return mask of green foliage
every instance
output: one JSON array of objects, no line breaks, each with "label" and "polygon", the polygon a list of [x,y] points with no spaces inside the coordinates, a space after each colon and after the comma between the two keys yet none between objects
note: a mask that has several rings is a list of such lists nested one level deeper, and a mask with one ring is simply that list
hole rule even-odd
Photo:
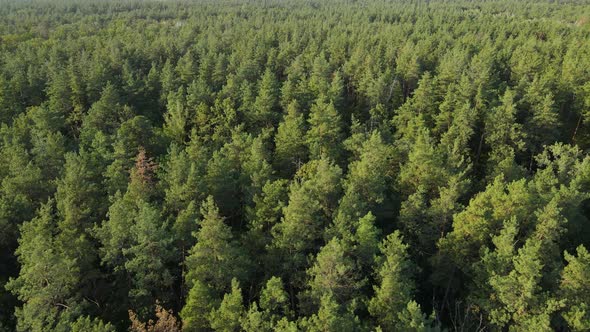
[{"label": "green foliage", "polygon": [[276,121],[279,88],[278,83],[274,74],[268,67],[262,76],[260,81],[258,94],[253,105],[252,113],[250,116],[252,119],[253,127],[258,128],[272,126]]},{"label": "green foliage", "polygon": [[324,231],[335,208],[337,198],[340,192],[339,183],[341,172],[340,168],[325,158],[311,161],[302,167],[297,174],[298,180],[291,185],[288,204],[283,210],[283,219],[272,228],[273,240],[272,246],[277,249],[282,258],[289,257],[289,259],[283,261],[283,273],[299,285],[303,282],[301,273],[307,264],[308,255],[317,252],[323,239]]},{"label": "green foliage", "polygon": [[236,279],[232,279],[231,292],[224,295],[219,308],[213,310],[210,315],[211,326],[215,331],[230,332],[240,331],[240,324],[243,318],[244,314],[243,300],[239,283]]},{"label": "green foliage", "polygon": [[247,238],[246,240],[254,245],[258,251],[271,243],[272,239],[271,230],[280,220],[288,200],[288,189],[287,187],[288,181],[283,179],[270,182],[268,180],[262,189],[262,193],[255,195],[253,199],[255,207],[248,209],[249,223],[249,230],[246,234]]},{"label": "green foliage", "polygon": [[394,149],[383,141],[379,132],[375,131],[371,135],[362,145],[359,152],[359,159],[351,162],[349,165],[349,171],[343,184],[345,193],[340,202],[335,220],[334,221],[336,229],[342,237],[346,237],[354,232],[354,222],[368,213],[372,211],[377,212],[379,207],[385,203],[389,203],[389,196],[393,190],[391,185],[394,175],[394,162],[395,154]]},{"label": "green foliage", "polygon": [[186,258],[187,272],[186,277],[187,283],[191,288],[197,282],[216,291],[222,292],[230,288],[232,278],[244,280],[248,271],[246,258],[242,250],[233,239],[230,227],[224,223],[224,218],[220,215],[211,195],[203,203],[201,210],[201,214],[200,229],[195,234],[196,240],[196,244],[190,251],[190,255]]},{"label": "green foliage", "polygon": [[590,177],[590,6],[584,1],[501,0],[361,1],[145,1],[81,0],[27,1],[3,0],[0,9],[0,331],[178,331],[203,331],[343,331],[530,330],[584,331],[589,329],[588,272]]},{"label": "green foliage", "polygon": [[577,248],[577,255],[574,256],[566,252],[565,259],[568,263],[562,273],[560,285],[560,291],[566,302],[564,311],[562,314],[570,328],[574,331],[582,331],[590,328],[590,304],[587,302],[590,297],[590,286],[588,283],[590,272],[590,255],[583,245]]},{"label": "green foliage", "polygon": [[310,154],[310,159],[318,159],[322,157],[326,157],[335,160],[339,160],[341,156],[342,150],[340,146],[343,136],[342,130],[341,117],[335,108],[333,103],[326,103],[319,99],[318,102],[312,106],[308,120],[309,124],[309,129],[306,134],[306,141]]},{"label": "green foliage", "polygon": [[515,160],[516,154],[524,149],[525,143],[522,136],[521,125],[516,122],[516,108],[514,102],[514,95],[511,90],[507,90],[504,94],[501,100],[501,105],[493,109],[486,122],[486,143],[490,146],[491,150],[488,163],[493,167],[488,173],[493,177],[499,174],[503,174],[509,179],[514,179],[519,178],[518,167]]},{"label": "green foliage", "polygon": [[285,292],[281,278],[275,277],[270,277],[260,295],[260,311],[256,302],[251,305],[242,322],[242,328],[246,331],[265,331],[288,330],[294,328],[297,330],[294,322],[288,322],[286,317],[291,316],[291,312],[289,308],[289,298],[287,293]]},{"label": "green foliage", "polygon": [[415,288],[412,277],[415,272],[415,268],[408,255],[408,246],[402,242],[404,240],[397,231],[388,236],[383,242],[380,249],[382,255],[377,273],[378,272],[379,286],[375,286],[375,294],[369,303],[369,312],[377,321],[382,328],[386,330],[404,330],[417,327],[416,325],[424,324],[420,320],[416,322],[418,318],[423,317],[412,298]]},{"label": "green foliage", "polygon": [[167,111],[164,117],[165,121],[163,128],[163,132],[173,141],[179,144],[181,144],[185,142],[187,138],[187,130],[186,128],[189,123],[189,116],[186,104],[185,90],[181,87],[176,93],[172,93],[168,96]]},{"label": "green foliage", "polygon": [[126,258],[125,269],[132,275],[133,285],[129,295],[133,300],[144,305],[145,301],[149,304],[154,303],[156,299],[166,302],[174,280],[167,266],[173,255],[173,250],[167,224],[163,223],[157,209],[144,202],[139,202],[138,207],[138,212],[130,229],[133,245],[127,249],[123,249],[123,254]]},{"label": "green foliage", "polygon": [[300,113],[298,103],[294,101],[288,105],[287,110],[282,122],[278,126],[277,132],[275,136],[275,152],[274,159],[277,165],[277,169],[280,170],[280,174],[288,176],[292,175],[300,165],[306,162],[307,156],[307,149],[305,143],[305,123],[303,114]]},{"label": "green foliage", "polygon": [[356,331],[360,330],[360,323],[358,318],[348,311],[335,300],[333,295],[328,293],[322,297],[320,307],[317,313],[302,322],[305,331],[313,332],[328,331]]},{"label": "green foliage", "polygon": [[91,320],[88,316],[80,318],[70,325],[70,331],[73,332],[114,332],[115,330],[113,326],[109,323],[105,324],[105,323],[97,319]]},{"label": "green foliage", "polygon": [[241,327],[245,332],[264,331],[271,331],[271,327],[269,323],[264,320],[263,313],[259,311],[255,301],[250,307],[244,318],[243,317]]},{"label": "green foliage", "polygon": [[190,290],[186,299],[186,302],[180,313],[180,317],[182,318],[183,326],[183,330],[192,332],[195,331],[206,331],[209,327],[209,318],[211,310],[216,307],[216,303],[219,302],[211,289],[203,283],[197,280],[193,282],[193,285]]},{"label": "green foliage", "polygon": [[108,135],[114,135],[119,125],[125,118],[125,109],[121,104],[119,93],[113,84],[108,84],[103,90],[99,100],[94,103],[84,118],[83,125],[81,129],[80,138],[83,144],[90,145],[98,132]]},{"label": "green foliage", "polygon": [[543,274],[550,276],[553,260],[560,258],[555,245],[562,231],[563,219],[556,208],[554,200],[539,213],[537,225],[530,238],[517,251],[513,248],[518,225],[512,220],[494,241],[498,248],[498,258],[489,258],[484,256],[484,264],[494,264],[487,267],[489,275],[488,283],[491,287],[488,303],[483,304],[483,308],[489,311],[490,319],[493,324],[500,326],[508,325],[517,329],[528,328],[535,325],[539,328],[549,328],[552,313],[560,307],[559,303],[549,297],[543,290]]},{"label": "green foliage", "polygon": [[78,306],[76,293],[78,282],[81,276],[75,258],[65,255],[60,246],[56,246],[55,239],[57,231],[53,201],[49,201],[41,207],[36,218],[23,224],[19,241],[19,247],[16,252],[21,268],[18,278],[9,280],[7,288],[12,292],[25,304],[16,311],[18,321],[17,330],[49,331],[55,328],[61,319],[67,319],[68,315],[75,314]]},{"label": "green foliage", "polygon": [[281,278],[275,277],[271,277],[266,283],[266,284],[260,295],[260,307],[268,313],[272,315],[271,319],[274,318],[278,320],[279,317],[283,317],[289,314],[289,298],[287,293],[285,292],[283,283]]},{"label": "green foliage", "polygon": [[354,262],[349,256],[351,249],[345,247],[341,240],[333,238],[320,250],[316,257],[315,263],[307,272],[311,280],[309,283],[311,290],[311,296],[318,301],[326,294],[331,294],[338,303],[346,303],[355,298],[356,293],[361,283],[355,279],[359,276],[355,273],[355,266]]}]

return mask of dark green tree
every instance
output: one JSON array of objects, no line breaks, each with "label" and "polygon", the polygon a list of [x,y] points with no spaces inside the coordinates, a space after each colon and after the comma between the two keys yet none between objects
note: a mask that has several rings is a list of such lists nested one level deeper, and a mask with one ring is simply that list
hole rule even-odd
[{"label": "dark green tree", "polygon": [[416,287],[413,278],[416,268],[411,261],[408,252],[408,246],[403,243],[403,239],[398,231],[396,231],[388,236],[383,242],[380,248],[382,256],[379,260],[378,277],[379,285],[375,287],[375,294],[369,303],[369,312],[377,321],[380,327],[386,330],[408,330],[408,318],[415,316],[418,311],[418,317],[422,317],[419,306],[416,305],[412,298]]},{"label": "dark green tree", "polygon": [[565,252],[565,259],[568,263],[562,272],[560,284],[560,295],[565,301],[565,309],[562,314],[570,329],[574,331],[582,331],[590,328],[590,316],[588,298],[590,298],[590,286],[588,283],[590,272],[590,255],[584,246],[579,246],[575,256]]},{"label": "dark green tree", "polygon": [[327,103],[318,98],[318,102],[312,106],[308,120],[309,124],[309,129],[306,134],[306,142],[309,149],[311,159],[318,159],[325,156],[333,160],[339,160],[342,153],[341,143],[343,139],[341,117],[335,108],[333,103]]},{"label": "dark green tree", "polygon": [[243,299],[239,283],[236,279],[232,279],[231,292],[224,295],[219,308],[213,310],[210,314],[211,327],[216,331],[229,332],[233,332],[240,331],[241,322],[243,319],[245,312],[243,304]]},{"label": "dark green tree", "polygon": [[68,257],[57,244],[55,239],[58,232],[54,208],[55,202],[50,200],[39,209],[37,217],[23,224],[19,241],[19,246],[16,252],[21,268],[19,276],[9,281],[6,287],[17,296],[23,303],[22,307],[16,309],[17,325],[17,330],[24,331],[50,331],[56,328],[61,321],[67,321],[76,316],[81,308],[80,298],[77,289],[80,278],[80,271],[75,257]]},{"label": "dark green tree", "polygon": [[224,218],[219,214],[219,210],[216,206],[211,195],[203,203],[201,210],[202,219],[200,222],[200,229],[195,233],[196,243],[186,260],[187,270],[186,279],[187,285],[191,288],[198,281],[200,285],[210,288],[218,292],[223,292],[230,289],[232,279],[245,280],[248,272],[247,266],[248,262],[242,250],[234,239],[230,227],[224,223]]},{"label": "dark green tree", "polygon": [[274,74],[269,67],[267,68],[261,78],[259,85],[258,93],[254,102],[251,117],[255,128],[259,128],[272,126],[276,124],[277,116],[278,112],[277,111],[279,92],[279,85]]},{"label": "dark green tree", "polygon": [[298,103],[294,101],[287,106],[287,113],[284,117],[283,121],[279,124],[275,138],[275,151],[274,158],[276,167],[280,174],[286,177],[290,176],[296,172],[299,166],[307,161],[307,150],[305,138],[305,122],[303,114],[300,113]]}]

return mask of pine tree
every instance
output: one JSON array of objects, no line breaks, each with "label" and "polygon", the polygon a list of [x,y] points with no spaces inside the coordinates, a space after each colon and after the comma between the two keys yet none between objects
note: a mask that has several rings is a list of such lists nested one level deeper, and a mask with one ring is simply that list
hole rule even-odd
[{"label": "pine tree", "polygon": [[334,72],[330,86],[330,87],[326,94],[328,98],[334,105],[336,109],[342,109],[344,105],[345,97],[345,84],[343,75],[339,70]]},{"label": "pine tree", "polygon": [[274,74],[269,67],[267,68],[262,76],[261,81],[260,79],[258,94],[253,105],[252,116],[253,123],[255,128],[268,127],[274,125],[276,122],[277,116],[276,118],[279,93],[279,85]]},{"label": "pine tree", "polygon": [[306,140],[309,150],[311,159],[318,159],[324,156],[336,161],[340,160],[342,152],[341,143],[343,140],[343,135],[341,125],[341,118],[334,106],[332,103],[327,104],[319,99],[312,107],[310,112],[310,116],[308,120],[309,124],[309,129],[306,135]]},{"label": "pine tree", "polygon": [[272,331],[270,322],[266,321],[263,312],[259,311],[257,304],[255,302],[250,305],[250,307],[243,317],[241,325],[241,329],[246,332],[268,332]]},{"label": "pine tree", "polygon": [[408,98],[412,90],[414,89],[420,74],[421,66],[419,59],[416,54],[416,45],[411,41],[407,41],[399,51],[395,62],[397,66],[396,70],[398,74],[402,79],[402,87],[404,100]]},{"label": "pine tree", "polygon": [[301,272],[305,267],[308,255],[317,251],[321,245],[325,227],[334,212],[337,199],[340,193],[339,185],[341,174],[340,168],[325,158],[307,163],[301,168],[297,175],[298,180],[291,185],[289,195],[289,203],[283,210],[283,219],[272,229],[273,239],[272,247],[277,249],[283,259],[283,273],[296,283],[303,283]]},{"label": "pine tree", "polygon": [[219,91],[227,79],[227,59],[226,55],[222,53],[216,56],[216,61],[213,69],[212,76],[212,81],[215,91]]},{"label": "pine tree", "polygon": [[526,131],[527,145],[535,154],[542,150],[543,146],[552,144],[560,138],[560,129],[562,125],[560,121],[558,111],[556,106],[554,94],[543,78],[536,77],[528,88],[523,98],[523,103],[528,106],[527,119],[522,129]]},{"label": "pine tree", "polygon": [[423,129],[417,136],[417,138],[408,156],[408,160],[401,168],[399,174],[399,183],[402,194],[406,195],[410,195],[422,188],[427,192],[436,192],[436,189],[445,185],[446,180],[449,177],[444,162],[444,156],[435,144],[428,130]]},{"label": "pine tree", "polygon": [[230,227],[224,223],[224,218],[219,214],[219,210],[216,206],[211,195],[203,203],[201,210],[202,219],[200,222],[201,227],[195,235],[196,239],[196,244],[191,250],[186,262],[188,271],[186,277],[187,284],[190,288],[197,281],[203,285],[216,291],[221,292],[229,289],[232,279],[245,280],[247,272],[247,262],[244,254],[233,239]]},{"label": "pine tree", "polygon": [[534,243],[528,242],[521,248],[513,259],[514,268],[507,276],[497,275],[490,278],[489,283],[496,295],[500,303],[502,303],[502,308],[493,309],[490,314],[492,323],[501,326],[509,325],[518,328],[527,328],[534,327],[538,329],[545,330],[550,329],[551,313],[557,309],[557,305],[550,302],[545,298],[544,294],[540,294],[541,290],[538,284],[542,276],[541,271],[543,264],[539,256],[540,242]]},{"label": "pine tree", "polygon": [[[438,259],[445,257],[450,259],[463,271],[470,273],[471,266],[478,259],[472,255],[474,249],[490,244],[490,234],[498,235],[505,220],[513,218],[520,220],[527,220],[531,210],[535,210],[532,199],[533,193],[528,191],[524,180],[517,181],[507,184],[499,177],[483,191],[474,196],[467,207],[453,217],[453,230],[438,242],[439,252]],[[440,262],[444,265],[448,265],[448,262]]]},{"label": "pine tree", "polygon": [[241,322],[243,319],[245,312],[243,304],[243,300],[239,283],[236,279],[232,279],[231,286],[231,292],[224,295],[224,297],[219,308],[213,310],[210,315],[211,326],[215,331],[228,332],[235,332],[240,331]]},{"label": "pine tree", "polygon": [[113,84],[107,84],[100,95],[100,99],[93,104],[84,118],[80,136],[81,143],[85,146],[90,146],[97,132],[101,132],[107,135],[114,135],[120,123],[124,120],[123,106],[121,105],[119,93]]},{"label": "pine tree", "polygon": [[[491,323],[498,327],[511,326],[522,328],[533,326],[540,329],[550,329],[552,314],[560,307],[559,303],[549,297],[547,290],[542,286],[551,284],[557,277],[562,264],[558,244],[559,239],[564,230],[565,220],[561,215],[556,200],[552,200],[543,208],[536,212],[537,222],[534,229],[521,248],[516,247],[518,231],[522,232],[523,224],[514,218],[507,221],[499,235],[495,237],[493,241],[496,247],[494,252],[484,249],[482,261],[476,264],[475,270],[480,274],[480,282],[476,296],[482,308],[487,314]],[[480,287],[488,284],[491,287]]]},{"label": "pine tree", "polygon": [[373,132],[369,138],[363,143],[359,153],[359,159],[349,164],[349,172],[344,182],[345,193],[339,205],[336,217],[334,221],[337,230],[341,237],[345,237],[349,234],[354,234],[354,229],[353,223],[371,211],[376,211],[380,204],[384,202],[388,197],[388,195],[393,189],[391,185],[394,173],[394,151],[392,147],[384,143],[379,132]]},{"label": "pine tree", "polygon": [[439,147],[445,157],[445,167],[452,175],[463,177],[471,170],[471,161],[473,154],[470,148],[474,134],[474,129],[478,121],[478,115],[469,103],[465,103],[454,110],[453,118],[446,132],[442,134]]},{"label": "pine tree", "polygon": [[316,56],[313,62],[310,75],[309,84],[309,89],[314,93],[316,97],[322,96],[326,96],[330,88],[330,78],[329,80],[330,72],[329,63],[325,60],[325,56],[323,53]]},{"label": "pine tree", "polygon": [[229,216],[240,215],[245,204],[246,196],[246,191],[248,187],[248,177],[243,169],[243,165],[249,154],[243,152],[251,146],[252,140],[252,136],[240,131],[233,132],[231,141],[223,145],[221,149],[214,152],[208,163],[205,178],[205,182],[207,185],[207,191],[211,193],[223,214]]},{"label": "pine tree", "polygon": [[275,138],[275,151],[274,160],[281,175],[285,177],[289,177],[297,171],[298,167],[307,161],[307,150],[305,140],[305,125],[304,116],[300,113],[297,101],[292,101],[287,108],[287,113],[284,117],[283,121],[279,124]]},{"label": "pine tree", "polygon": [[198,227],[197,218],[198,220],[198,211],[197,204],[192,200],[187,207],[179,212],[174,221],[171,227],[172,235],[181,256],[180,262],[183,262],[186,254],[190,248],[194,245],[194,238],[192,234],[197,231]]},{"label": "pine tree", "polygon": [[82,152],[79,154],[71,153],[65,154],[65,166],[64,175],[58,182],[56,196],[57,207],[60,215],[63,219],[63,223],[69,226],[63,228],[83,231],[92,226],[93,222],[97,222],[106,213],[105,204],[106,192],[96,184],[101,180],[99,171],[88,153]]},{"label": "pine tree", "polygon": [[0,75],[0,123],[11,123],[13,118],[21,111],[21,107],[17,103],[17,101],[12,90],[9,85],[9,81],[6,79],[4,75]]},{"label": "pine tree", "polygon": [[375,294],[369,303],[369,312],[377,321],[383,330],[404,330],[406,322],[402,318],[407,316],[406,310],[412,301],[412,296],[415,289],[415,285],[412,279],[414,273],[416,269],[411,261],[407,252],[409,247],[403,243],[403,239],[398,231],[396,231],[388,236],[383,242],[380,248],[382,256],[381,261],[378,271],[379,286],[375,286]]},{"label": "pine tree", "polygon": [[167,98],[168,94],[177,90],[179,84],[177,76],[174,70],[174,66],[170,60],[171,59],[167,59],[163,66],[161,70],[160,77],[162,90],[161,93],[161,98]]},{"label": "pine tree", "polygon": [[[214,96],[210,90],[210,87],[204,79],[198,78],[197,80],[193,81],[188,85],[186,98],[187,106],[191,109],[197,109],[197,107],[202,106],[208,107],[212,104],[214,100]],[[193,119],[194,122],[201,120],[202,122],[203,118],[199,118],[199,113],[197,110],[197,119]]]},{"label": "pine tree", "polygon": [[510,90],[506,90],[501,101],[501,105],[493,109],[486,121],[486,133],[485,140],[491,149],[490,155],[488,161],[489,169],[488,174],[492,179],[499,174],[505,174],[510,179],[518,178],[518,166],[515,159],[525,146],[521,125],[516,122],[516,110],[514,93]]},{"label": "pine tree", "polygon": [[423,332],[428,331],[440,331],[440,327],[435,326],[433,328],[432,317],[426,317],[422,311],[419,304],[412,300],[407,305],[403,312],[399,313],[398,316],[399,323],[398,324],[398,329],[401,331]]},{"label": "pine tree", "polygon": [[162,88],[160,81],[159,72],[156,63],[152,62],[149,72],[145,76],[143,80],[143,86],[141,90],[141,96],[137,97],[142,99],[135,102],[143,106],[137,108],[140,114],[146,116],[150,121],[155,122],[159,120],[161,115],[162,103],[160,99],[160,92]]},{"label": "pine tree", "polygon": [[69,118],[73,110],[72,99],[72,92],[69,86],[68,74],[66,70],[62,68],[50,74],[52,75],[47,89],[47,93],[49,97],[49,108],[54,112],[61,114],[65,118]]},{"label": "pine tree", "polygon": [[286,70],[287,78],[281,89],[281,107],[286,108],[288,104],[295,100],[299,103],[302,109],[307,109],[313,101],[314,97],[309,85],[307,74],[308,69],[303,56],[300,54],[293,60]]},{"label": "pine tree", "polygon": [[370,212],[358,220],[358,224],[354,238],[355,247],[354,250],[354,255],[357,260],[357,264],[360,269],[357,273],[362,275],[366,275],[368,270],[372,268],[376,255],[378,254],[379,248],[380,229],[375,225],[376,219],[371,212]]},{"label": "pine tree", "polygon": [[186,302],[180,313],[182,320],[183,331],[195,332],[202,331],[207,331],[210,329],[209,322],[210,313],[212,309],[216,308],[219,301],[214,291],[209,287],[200,281],[196,280],[191,287],[187,297]]},{"label": "pine tree", "polygon": [[164,116],[164,121],[163,132],[170,140],[178,144],[183,144],[186,142],[188,135],[189,115],[186,103],[186,92],[182,86],[178,91],[169,95],[167,101],[167,111]]},{"label": "pine tree", "polygon": [[197,67],[195,63],[193,54],[189,49],[185,54],[180,57],[176,65],[175,70],[179,77],[179,80],[182,84],[187,85],[195,79],[195,75],[197,71]]},{"label": "pine tree", "polygon": [[187,209],[189,204],[202,201],[205,197],[206,187],[203,179],[205,175],[209,154],[206,148],[195,142],[191,142],[187,148],[183,148],[176,144],[172,144],[169,149],[166,160],[163,163],[159,174],[160,182],[164,189],[164,208],[167,213],[178,214]]},{"label": "pine tree", "polygon": [[98,226],[95,231],[96,235],[102,245],[99,250],[102,262],[113,268],[116,271],[122,271],[124,263],[123,249],[129,248],[132,243],[132,237],[129,231],[133,224],[133,219],[136,213],[136,206],[129,198],[118,193],[112,198],[113,202],[109,208],[107,215],[108,219],[103,221],[102,225]]},{"label": "pine tree", "polygon": [[148,120],[142,116],[137,116],[122,123],[117,131],[115,140],[113,143],[113,162],[108,166],[104,175],[107,177],[108,190],[111,195],[118,191],[125,192],[129,181],[129,177],[135,162],[136,166],[139,158],[150,159],[146,156],[156,151],[157,139],[155,136],[154,129]]},{"label": "pine tree", "polygon": [[342,170],[334,161],[324,157],[318,160],[313,160],[303,165],[296,175],[296,179],[310,194],[313,197],[320,202],[321,208],[326,218],[331,218],[337,207],[338,201],[342,194],[342,188],[341,184],[342,176]]},{"label": "pine tree", "polygon": [[[262,189],[262,193],[254,197],[254,207],[247,209],[248,225],[248,232],[245,234],[244,243],[249,244],[254,255],[258,255],[270,245],[272,241],[272,235],[271,231],[276,224],[280,222],[284,208],[287,204],[288,198],[288,193],[287,180],[280,179],[272,182],[268,181]],[[264,258],[265,263],[263,264],[265,272],[272,270],[272,265],[270,261],[274,260],[272,253],[268,253],[268,257]]]},{"label": "pine tree", "polygon": [[115,332],[115,328],[109,323],[105,323],[100,320],[95,318],[91,320],[89,316],[84,316],[86,317],[81,317],[69,326],[69,331],[74,332]]},{"label": "pine tree", "polygon": [[102,178],[96,172],[95,166],[89,158],[83,151],[81,155],[71,153],[66,156],[66,164],[64,177],[59,180],[55,197],[57,206],[58,226],[60,232],[55,239],[55,245],[60,248],[67,257],[74,259],[80,274],[80,287],[84,296],[96,302],[96,282],[101,277],[97,267],[98,259],[98,251],[92,238],[92,230],[96,222],[102,219],[106,211],[106,193],[94,184]]},{"label": "pine tree", "polygon": [[361,330],[361,325],[358,318],[337,302],[332,294],[327,294],[322,297],[320,307],[317,313],[302,322],[304,330],[311,332],[332,331],[339,331],[348,332]]},{"label": "pine tree", "polygon": [[560,283],[560,295],[566,301],[562,315],[572,331],[582,331],[590,329],[590,304],[588,299],[590,299],[590,255],[584,246],[578,246],[575,256],[565,252],[565,259],[568,264],[563,270]]},{"label": "pine tree", "polygon": [[23,224],[19,241],[19,246],[16,252],[21,268],[19,276],[15,279],[11,279],[6,286],[8,290],[14,293],[23,303],[22,307],[16,309],[17,325],[17,330],[47,331],[53,329],[62,320],[66,321],[80,309],[77,289],[80,278],[80,272],[74,257],[67,257],[56,244],[55,238],[57,231],[54,208],[54,201],[50,201],[40,207],[36,218]]},{"label": "pine tree", "polygon": [[[121,294],[132,294],[137,291],[144,294],[151,291],[145,291],[140,284],[145,282],[150,283],[153,276],[146,275],[145,281],[141,275],[133,275],[143,273],[141,260],[145,258],[142,254],[154,254],[153,262],[156,266],[166,259],[168,253],[164,250],[166,241],[171,240],[169,235],[159,241],[155,241],[152,253],[142,251],[142,247],[149,247],[154,236],[161,236],[158,213],[151,208],[144,208],[154,196],[154,176],[155,164],[140,151],[137,158],[135,167],[131,171],[130,181],[127,190],[124,195],[119,191],[111,198],[112,202],[107,214],[107,219],[95,227],[94,233],[100,244],[99,252],[102,264],[109,268],[114,281],[112,287],[116,289],[112,296],[125,303],[130,299],[126,296],[121,298]],[[151,267],[146,263],[148,274]],[[120,310],[126,307],[119,306]]]},{"label": "pine tree", "polygon": [[269,139],[270,133],[264,132],[253,139],[251,142],[247,157],[243,159],[241,169],[242,169],[243,177],[247,177],[246,183],[246,187],[244,191],[245,199],[245,204],[251,205],[255,196],[261,194],[265,184],[272,180],[274,171],[270,163],[270,154],[267,142]]},{"label": "pine tree", "polygon": [[280,222],[272,229],[273,239],[272,246],[280,251],[283,258],[283,273],[293,278],[293,273],[298,271],[305,266],[308,254],[318,247],[319,242],[323,236],[323,229],[325,221],[322,217],[320,203],[312,197],[304,188],[299,185],[294,185],[290,191],[288,204],[283,211],[283,217]]},{"label": "pine tree", "polygon": [[350,301],[359,297],[358,293],[361,283],[358,279],[358,275],[354,260],[350,257],[352,249],[347,247],[345,242],[333,237],[324,247],[322,247],[316,257],[315,264],[306,272],[310,278],[309,284],[311,296],[318,301],[328,294],[332,295],[334,300],[341,304],[346,304]]},{"label": "pine tree", "polygon": [[287,322],[287,317],[291,316],[291,312],[289,308],[289,295],[285,292],[281,278],[271,277],[267,282],[260,295],[260,309],[255,301],[253,302],[242,320],[242,329],[248,332],[263,331],[275,331],[284,328],[288,328],[292,325]]},{"label": "pine tree", "polygon": [[289,295],[284,289],[284,285],[281,278],[272,276],[266,283],[260,295],[260,306],[264,311],[273,326],[283,317],[288,317],[291,315],[289,299]]},{"label": "pine tree", "polygon": [[127,249],[122,249],[126,260],[124,265],[126,270],[132,277],[132,285],[129,296],[135,302],[135,308],[143,308],[148,307],[157,300],[168,302],[171,291],[171,287],[174,281],[168,266],[174,254],[171,244],[172,238],[166,224],[161,222],[161,217],[157,209],[144,202],[139,202],[137,214],[134,219],[134,223],[129,230],[132,236],[132,245]]},{"label": "pine tree", "polygon": [[64,163],[64,159],[63,157],[67,150],[65,137],[59,132],[51,132],[44,135],[34,136],[32,139],[33,147],[31,151],[33,155],[33,161],[38,165],[43,165],[45,166],[41,169],[43,177],[48,180],[53,180],[59,178],[62,174]]}]

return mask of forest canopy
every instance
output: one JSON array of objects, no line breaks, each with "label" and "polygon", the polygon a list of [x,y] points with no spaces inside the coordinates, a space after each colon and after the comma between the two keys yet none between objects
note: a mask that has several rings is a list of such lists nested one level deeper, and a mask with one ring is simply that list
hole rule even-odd
[{"label": "forest canopy", "polygon": [[587,1],[507,0],[257,0],[193,1],[171,0],[0,0],[0,331],[116,332],[233,331],[589,331],[590,325],[590,6]]}]

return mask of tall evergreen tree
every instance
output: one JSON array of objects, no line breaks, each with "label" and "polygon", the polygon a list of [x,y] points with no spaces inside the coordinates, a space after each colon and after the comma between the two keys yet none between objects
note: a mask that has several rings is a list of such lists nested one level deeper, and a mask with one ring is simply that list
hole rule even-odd
[{"label": "tall evergreen tree", "polygon": [[283,121],[279,124],[275,138],[275,152],[274,156],[276,164],[280,174],[284,176],[290,176],[296,172],[299,166],[307,161],[307,150],[305,142],[305,123],[303,114],[300,113],[299,106],[296,101],[292,101],[287,108],[287,113],[284,117]]},{"label": "tall evergreen tree", "polygon": [[200,223],[201,228],[195,233],[196,243],[186,260],[187,269],[186,281],[190,289],[196,283],[203,286],[208,287],[218,292],[222,292],[229,289],[233,278],[240,280],[245,280],[247,272],[247,261],[241,249],[234,240],[229,226],[224,223],[224,218],[219,214],[219,210],[216,206],[211,195],[203,203],[201,210],[202,219]]},{"label": "tall evergreen tree", "polygon": [[158,300],[168,303],[173,282],[174,281],[168,266],[174,254],[171,246],[172,238],[169,232],[167,224],[163,223],[157,209],[144,202],[140,202],[134,222],[129,231],[132,235],[132,245],[122,251],[126,259],[124,267],[132,277],[133,283],[129,294],[136,308],[148,308]]},{"label": "tall evergreen tree", "polygon": [[269,67],[267,68],[262,76],[261,81],[260,79],[258,94],[254,102],[251,118],[255,128],[266,127],[274,125],[276,123],[279,92],[279,85],[274,74]]},{"label": "tall evergreen tree", "polygon": [[495,108],[490,114],[486,122],[486,135],[485,141],[489,145],[491,150],[488,162],[490,168],[489,173],[492,178],[499,174],[504,174],[510,179],[514,179],[519,177],[519,167],[516,162],[517,153],[521,152],[524,148],[523,134],[521,129],[521,125],[516,122],[516,108],[514,98],[514,94],[511,90],[507,90],[503,96],[501,101],[501,105]]},{"label": "tall evergreen tree", "polygon": [[39,209],[37,217],[23,224],[19,241],[19,246],[16,251],[21,268],[21,272],[16,279],[11,279],[7,285],[8,289],[18,296],[23,303],[22,307],[17,309],[16,313],[17,321],[17,329],[21,331],[49,331],[54,329],[63,321],[67,322],[80,313],[81,305],[77,289],[80,278],[80,271],[75,257],[68,257],[57,244],[55,239],[58,232],[54,208],[55,201],[50,200]]},{"label": "tall evergreen tree", "polygon": [[333,103],[326,103],[320,99],[311,107],[310,115],[308,120],[309,124],[309,129],[306,135],[306,140],[309,150],[311,159],[318,159],[325,156],[334,160],[340,160],[342,149],[340,145],[343,139],[341,119]]},{"label": "tall evergreen tree", "polygon": [[239,283],[235,278],[232,282],[231,292],[224,295],[219,308],[213,310],[210,315],[211,326],[215,331],[230,332],[240,331],[241,322],[245,313],[243,304],[243,300]]},{"label": "tall evergreen tree", "polygon": [[565,309],[562,314],[570,328],[574,331],[582,331],[590,328],[590,316],[588,299],[590,298],[590,286],[588,283],[590,272],[590,255],[584,246],[578,246],[575,256],[565,252],[565,258],[568,264],[564,269],[561,276],[560,289],[561,297],[566,301],[565,305]]},{"label": "tall evergreen tree", "polygon": [[415,316],[408,310],[411,308],[420,311],[419,307],[416,309],[412,299],[415,289],[415,285],[412,278],[416,270],[408,255],[408,246],[404,243],[400,233],[396,231],[388,236],[383,242],[380,248],[382,256],[379,266],[378,271],[379,286],[375,286],[375,294],[369,303],[369,312],[377,321],[380,327],[386,330],[406,330],[410,327],[406,325],[408,316]]}]

